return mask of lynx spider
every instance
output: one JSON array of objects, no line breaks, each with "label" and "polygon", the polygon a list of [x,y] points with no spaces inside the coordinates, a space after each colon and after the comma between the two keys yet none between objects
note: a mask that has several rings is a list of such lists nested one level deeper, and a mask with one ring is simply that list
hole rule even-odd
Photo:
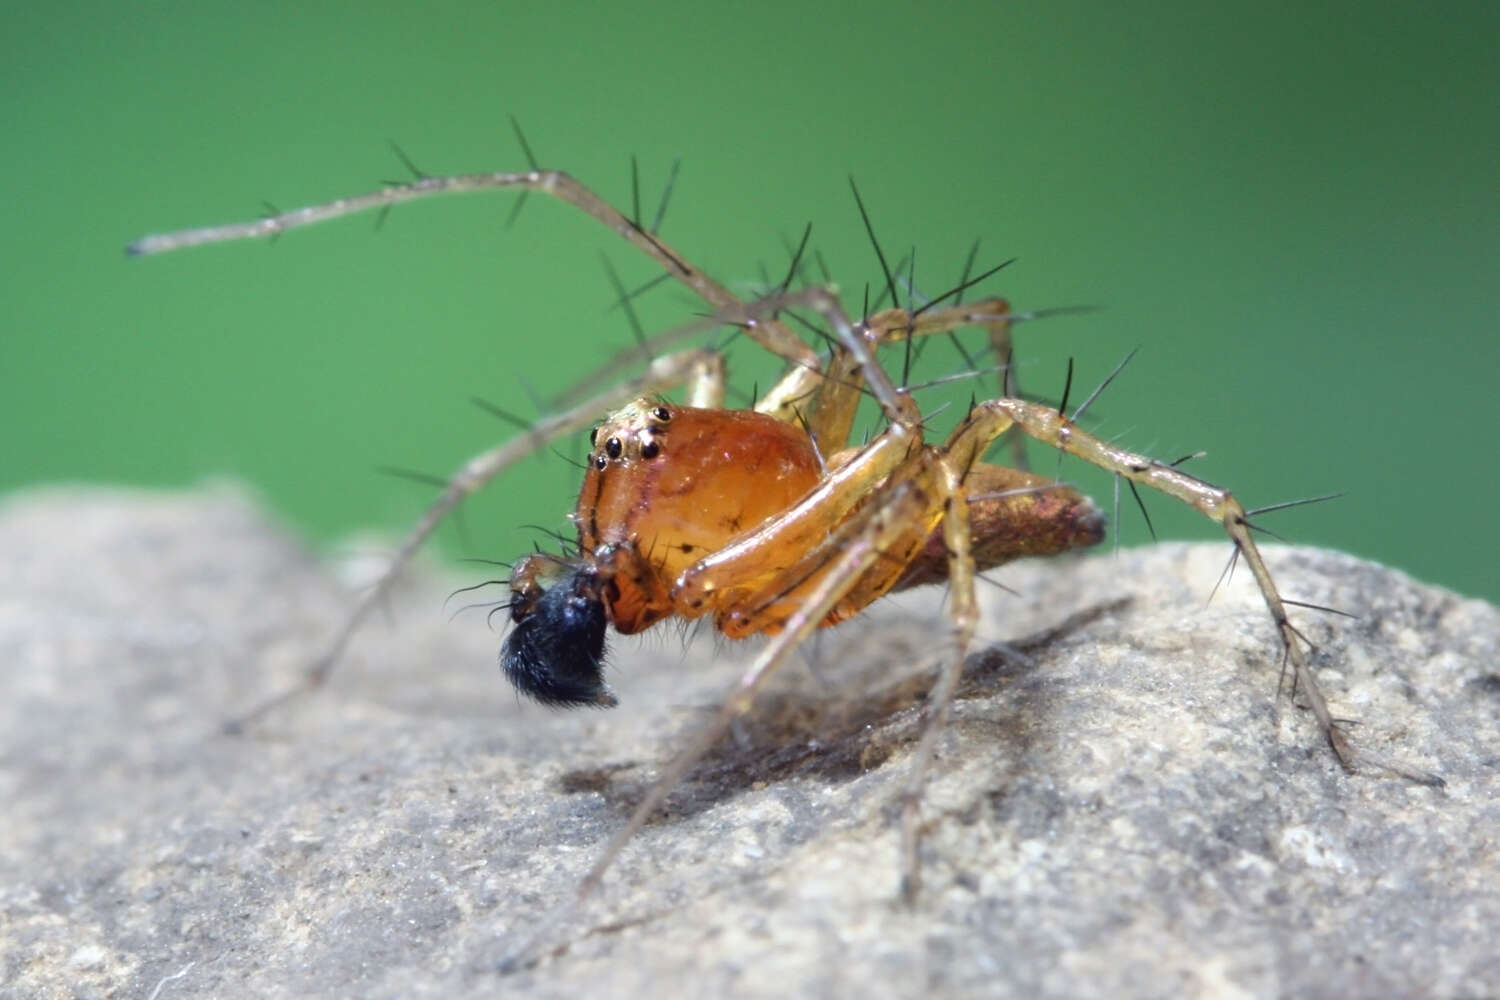
[{"label": "lynx spider", "polygon": [[[131,255],[149,255],[220,242],[272,236],[307,225],[436,195],[508,189],[545,194],[587,213],[650,258],[714,310],[710,318],[668,331],[649,341],[654,349],[729,324],[787,363],[788,373],[754,404],[754,412],[804,429],[816,446],[847,442],[860,392],[873,394],[887,423],[884,431],[831,464],[815,490],[797,504],[677,575],[668,613],[697,616],[705,599],[739,586],[740,607],[753,615],[788,596],[787,572],[795,575],[795,605],[768,628],[773,637],[731,690],[712,720],[670,761],[564,905],[512,956],[511,965],[528,957],[556,924],[596,889],[616,856],[689,769],[723,738],[769,677],[862,585],[861,606],[900,584],[866,585],[893,546],[910,542],[915,524],[939,523],[951,596],[951,652],[929,697],[930,708],[902,795],[902,895],[917,892],[919,812],[924,776],[942,732],[977,623],[975,540],[971,533],[969,477],[987,448],[1013,429],[1116,475],[1175,498],[1221,525],[1254,576],[1282,645],[1283,660],[1339,763],[1350,771],[1362,763],[1431,785],[1439,778],[1355,747],[1325,703],[1294,625],[1252,535],[1249,514],[1229,492],[1154,459],[1116,447],[1082,430],[1062,410],[1017,398],[1009,368],[1011,323],[1036,314],[1014,314],[1003,299],[917,309],[889,308],[854,321],[830,288],[812,287],[746,302],[694,266],[639,221],[620,212],[563,171],[540,169],[521,136],[532,169],[523,172],[424,176],[367,194],[266,216],[255,221],[146,236],[126,248]],[[724,405],[723,361],[712,351],[688,349],[653,356],[642,375],[536,422],[526,434],[467,460],[401,543],[384,574],[362,597],[302,684],[262,703],[232,724],[236,728],[325,680],[353,634],[425,540],[458,504],[511,465],[558,437],[590,428],[600,415],[687,385],[690,405],[715,411]],[[1003,366],[1005,396],[976,403],[943,445],[926,444],[922,416],[906,388],[898,387],[874,356],[877,347],[973,326],[984,327]],[[788,557],[768,590],[753,564],[811,524],[833,540]],[[833,333],[827,358],[784,324],[779,316],[798,308],[817,314]],[[1004,490],[999,496],[1035,496],[1056,484]],[[896,289],[881,255],[893,300]]]}]

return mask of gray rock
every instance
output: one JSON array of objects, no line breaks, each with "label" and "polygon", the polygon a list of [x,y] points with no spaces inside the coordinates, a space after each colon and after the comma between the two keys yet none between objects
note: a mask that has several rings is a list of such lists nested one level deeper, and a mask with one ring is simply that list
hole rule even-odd
[{"label": "gray rock", "polygon": [[0,506],[0,761],[0,994],[17,997],[200,997],[584,995],[1059,996],[1493,995],[1500,991],[1500,803],[1500,611],[1335,552],[1272,548],[1269,562],[1289,597],[1357,612],[1359,621],[1300,611],[1329,701],[1367,747],[1442,774],[1445,790],[1339,769],[1306,713],[1276,694],[1280,656],[1248,573],[1205,602],[1229,546],[1177,545],[1010,567],[996,575],[1014,594],[986,587],[983,635],[927,791],[922,894],[912,909],[898,904],[896,798],[920,725],[920,695],[943,652],[940,590],[891,601],[818,638],[727,744],[695,770],[536,965],[502,979],[493,967],[572,888],[648,783],[758,647],[666,630],[614,644],[615,711],[557,713],[519,702],[497,672],[498,638],[473,611],[448,621],[447,593],[469,581],[420,570],[393,598],[394,627],[371,623],[330,685],[236,738],[218,733],[224,716],[289,682],[318,648],[350,600],[348,585],[240,494],[225,488],[178,494],[33,492]]}]

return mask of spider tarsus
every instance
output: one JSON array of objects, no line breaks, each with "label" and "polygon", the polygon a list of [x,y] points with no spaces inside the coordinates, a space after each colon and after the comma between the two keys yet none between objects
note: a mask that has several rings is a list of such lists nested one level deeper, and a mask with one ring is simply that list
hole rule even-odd
[{"label": "spider tarsus", "polygon": [[1334,725],[1326,730],[1329,745],[1346,773],[1357,774],[1368,768],[1427,787],[1441,790],[1446,788],[1446,781],[1437,773],[1413,766],[1391,757],[1375,752],[1353,743],[1340,725]]}]

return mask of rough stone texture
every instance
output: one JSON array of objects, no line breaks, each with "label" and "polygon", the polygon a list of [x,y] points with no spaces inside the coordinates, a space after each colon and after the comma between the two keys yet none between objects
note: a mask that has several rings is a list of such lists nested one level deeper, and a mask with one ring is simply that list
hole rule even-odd
[{"label": "rough stone texture", "polygon": [[9,997],[202,997],[586,995],[1066,996],[1493,995],[1500,991],[1500,801],[1500,611],[1333,552],[1273,548],[1271,566],[1290,596],[1359,613],[1359,622],[1301,611],[1331,703],[1369,747],[1441,773],[1446,790],[1339,770],[1306,713],[1275,697],[1279,656],[1248,573],[1204,604],[1228,547],[1171,545],[1087,559],[1015,566],[998,575],[1017,595],[986,588],[988,650],[977,654],[927,794],[922,896],[912,910],[898,905],[895,800],[921,719],[914,701],[942,650],[938,591],[883,605],[821,638],[729,744],[698,768],[614,868],[603,889],[538,964],[501,980],[493,965],[573,885],[644,787],[756,647],[664,632],[615,644],[616,711],[555,713],[516,701],[494,664],[498,639],[473,612],[449,622],[443,599],[458,583],[426,571],[395,597],[395,627],[368,627],[331,686],[237,739],[217,733],[222,716],[289,681],[336,622],[349,597],[337,576],[238,493],[223,489],[168,495],[51,491],[14,497],[0,509],[0,802],[0,992]]}]

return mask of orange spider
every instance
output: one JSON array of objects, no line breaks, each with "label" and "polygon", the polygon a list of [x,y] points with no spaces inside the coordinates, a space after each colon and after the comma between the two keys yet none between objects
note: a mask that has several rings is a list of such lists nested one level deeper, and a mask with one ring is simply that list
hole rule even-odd
[{"label": "orange spider", "polygon": [[[641,376],[538,422],[526,435],[474,457],[459,470],[401,545],[382,579],[363,597],[302,685],[255,708],[248,719],[323,681],[348,639],[422,542],[462,499],[547,442],[595,424],[601,412],[614,414],[597,427],[576,513],[579,557],[528,556],[513,571],[511,613],[515,623],[501,653],[507,675],[520,689],[546,703],[610,706],[616,702],[600,671],[606,626],[634,633],[666,618],[712,616],[717,629],[729,636],[773,635],[708,723],[670,762],[579,885],[573,904],[590,894],[620,850],[690,767],[721,739],[766,681],[817,628],[844,620],[885,592],[945,579],[951,589],[952,651],[929,697],[931,709],[911,766],[902,809],[903,891],[915,891],[921,784],[949,710],[978,616],[974,590],[976,571],[1018,556],[1059,552],[1100,540],[1103,520],[1087,498],[1044,478],[980,461],[988,448],[1012,429],[1126,479],[1176,498],[1222,525],[1257,582],[1295,681],[1341,765],[1368,763],[1429,784],[1441,779],[1356,749],[1329,711],[1240,503],[1228,492],[1169,465],[1099,440],[1056,409],[1018,398],[1010,378],[1010,325],[1020,318],[1003,299],[942,306],[971,282],[919,309],[894,308],[852,321],[829,289],[814,287],[746,303],[695,267],[642,223],[619,212],[565,173],[539,168],[525,172],[426,177],[364,195],[237,224],[145,237],[127,250],[147,255],[212,242],[271,235],[316,222],[441,194],[510,188],[549,194],[591,215],[654,260],[713,309],[711,318],[654,337],[652,349],[717,326],[732,325],[788,363],[787,375],[749,411],[723,410],[724,375],[719,355],[694,348],[651,357]],[[970,326],[986,328],[1004,374],[1002,397],[976,403],[943,444],[928,443],[916,404],[876,361],[876,348]],[[816,313],[830,332],[831,349],[824,358],[777,317],[794,308]],[[865,445],[848,447],[857,401],[865,391],[880,405],[886,428]],[[522,958],[567,911],[564,906],[515,955]],[[689,406],[663,402],[660,393],[688,385]]]},{"label": "orange spider", "polygon": [[[844,449],[825,460],[804,428],[755,411],[681,406],[641,397],[612,415],[591,434],[591,454],[574,518],[579,532],[578,561],[538,553],[516,563],[510,582],[513,627],[501,653],[505,672],[518,689],[546,704],[614,706],[618,701],[601,676],[606,623],[622,634],[635,634],[670,616],[691,619],[713,613],[715,629],[732,638],[780,631],[830,564],[849,523],[880,500],[885,483],[919,484],[937,469],[939,449],[916,447],[889,474],[878,478],[862,448]],[[1037,475],[1002,466],[973,463],[960,483],[968,509],[974,568],[981,571],[1022,556],[1054,554],[1101,541],[1104,519],[1089,498]],[[942,508],[928,503],[820,621],[825,627],[843,621],[885,593],[948,578],[949,558],[940,523]],[[718,395],[716,386],[697,395]]]}]

